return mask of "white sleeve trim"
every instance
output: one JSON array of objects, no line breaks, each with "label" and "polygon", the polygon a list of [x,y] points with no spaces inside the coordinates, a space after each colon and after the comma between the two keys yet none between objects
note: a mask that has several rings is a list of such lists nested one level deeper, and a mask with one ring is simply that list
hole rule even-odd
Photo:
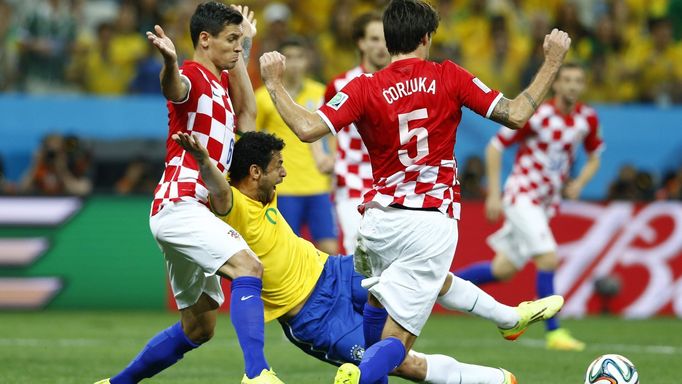
[{"label": "white sleeve trim", "polygon": [[170,103],[175,104],[182,104],[188,101],[189,97],[191,92],[192,84],[190,80],[186,75],[180,74],[180,77],[186,79],[188,87],[187,93],[184,99],[180,101],[175,101],[169,100]]},{"label": "white sleeve trim", "polygon": [[494,109],[503,96],[504,95],[500,92],[496,97],[491,104],[488,109],[485,117],[489,119]]},{"label": "white sleeve trim", "polygon": [[317,110],[316,112],[322,119],[330,130],[333,135],[336,136],[337,133],[333,125],[329,119],[327,117],[321,110]]}]

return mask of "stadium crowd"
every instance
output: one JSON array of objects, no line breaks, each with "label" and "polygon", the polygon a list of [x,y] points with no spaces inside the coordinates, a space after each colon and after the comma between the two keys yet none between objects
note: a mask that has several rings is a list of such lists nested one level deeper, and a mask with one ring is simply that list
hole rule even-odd
[{"label": "stadium crowd", "polygon": [[[553,26],[567,31],[573,40],[568,60],[582,62],[589,71],[586,102],[605,103],[645,102],[663,106],[682,103],[682,0],[433,0],[442,17],[431,54],[433,60],[451,59],[475,70],[487,84],[508,94],[519,93],[542,62],[542,38]],[[192,46],[187,24],[199,0],[0,0],[0,93],[57,94],[87,93],[100,95],[159,94],[160,56],[146,40],[144,33],[159,23],[175,41],[181,61],[191,56]],[[361,13],[383,8],[385,0],[293,0],[283,1],[248,0],[242,1],[256,10],[259,31],[254,42],[253,57],[274,49],[290,37],[303,37],[311,51],[308,76],[326,84],[334,75],[353,67],[358,61],[352,34],[352,20]],[[2,162],[0,158],[0,192],[5,193],[68,194],[87,195],[93,190],[93,161],[87,146],[76,138],[51,135],[36,152],[33,163],[19,183],[10,183],[2,179]],[[625,164],[606,194],[609,199],[645,200],[660,199],[682,199],[682,169],[663,170],[661,177]],[[142,159],[133,159],[116,180],[109,182],[109,190],[119,193],[152,193],[159,173],[158,165]],[[483,198],[486,194],[483,185],[485,168],[480,158],[472,157],[463,162],[460,179],[464,198]],[[249,71],[255,88],[261,84],[256,60],[251,60]],[[58,148],[58,162],[46,161],[53,153],[47,146]]]}]

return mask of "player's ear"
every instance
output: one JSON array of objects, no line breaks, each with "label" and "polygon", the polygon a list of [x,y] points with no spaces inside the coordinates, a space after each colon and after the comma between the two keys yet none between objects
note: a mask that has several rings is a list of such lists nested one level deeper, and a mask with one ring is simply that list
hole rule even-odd
[{"label": "player's ear", "polygon": [[199,36],[198,39],[198,43],[201,48],[206,49],[208,48],[209,40],[211,36],[210,33],[206,32],[207,31],[202,31]]},{"label": "player's ear", "polygon": [[261,179],[260,178],[262,174],[262,170],[258,165],[254,164],[252,164],[251,166],[250,164],[249,171],[250,177],[255,180]]}]

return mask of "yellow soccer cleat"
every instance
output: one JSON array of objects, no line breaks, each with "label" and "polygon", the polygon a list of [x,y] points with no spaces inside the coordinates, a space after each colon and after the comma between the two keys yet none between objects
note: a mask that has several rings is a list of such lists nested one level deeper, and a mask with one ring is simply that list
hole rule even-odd
[{"label": "yellow soccer cleat", "polygon": [[538,300],[522,302],[516,308],[520,318],[516,326],[508,329],[497,328],[506,340],[515,340],[523,334],[527,330],[528,326],[538,321],[546,320],[552,317],[562,308],[564,301],[563,297],[559,295],[553,295]]},{"label": "yellow soccer cleat", "polygon": [[337,373],[335,377],[334,384],[359,384],[360,376],[360,372],[359,368],[355,365],[349,363],[345,363],[338,368]]},{"label": "yellow soccer cleat", "polygon": [[241,383],[244,384],[284,384],[276,375],[272,369],[269,370],[263,369],[260,375],[250,379],[245,375],[243,377]]},{"label": "yellow soccer cleat", "polygon": [[108,377],[107,379],[101,380],[93,384],[111,384],[110,380]]},{"label": "yellow soccer cleat", "polygon": [[504,369],[500,368],[500,369],[503,373],[504,377],[504,380],[502,384],[518,384],[518,383],[514,375],[510,372]]},{"label": "yellow soccer cleat", "polygon": [[574,351],[583,351],[585,348],[585,343],[575,339],[566,329],[560,328],[546,333],[546,342],[547,349],[553,350]]}]

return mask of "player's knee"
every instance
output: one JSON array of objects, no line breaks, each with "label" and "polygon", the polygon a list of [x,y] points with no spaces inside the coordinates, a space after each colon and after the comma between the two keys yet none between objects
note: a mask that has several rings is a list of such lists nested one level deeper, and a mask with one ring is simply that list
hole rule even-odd
[{"label": "player's knee", "polygon": [[232,279],[246,276],[262,278],[263,270],[262,264],[255,254],[249,250],[243,250],[233,255],[223,267],[218,271],[222,274]]},{"label": "player's knee", "polygon": [[198,324],[194,324],[191,328],[186,331],[187,336],[190,340],[196,344],[202,344],[208,342],[214,335],[214,327],[208,325]]},{"label": "player's knee", "polygon": [[553,271],[557,269],[559,265],[559,260],[555,253],[552,252],[537,256],[534,260],[537,268],[541,270],[549,271]]},{"label": "player's knee", "polygon": [[263,266],[261,262],[256,258],[254,257],[244,258],[244,263],[241,269],[241,276],[250,276],[255,277],[262,278],[263,272]]},{"label": "player's knee", "polygon": [[501,281],[507,281],[514,277],[516,273],[516,271],[512,269],[504,269],[499,271],[494,274],[496,280]]}]

